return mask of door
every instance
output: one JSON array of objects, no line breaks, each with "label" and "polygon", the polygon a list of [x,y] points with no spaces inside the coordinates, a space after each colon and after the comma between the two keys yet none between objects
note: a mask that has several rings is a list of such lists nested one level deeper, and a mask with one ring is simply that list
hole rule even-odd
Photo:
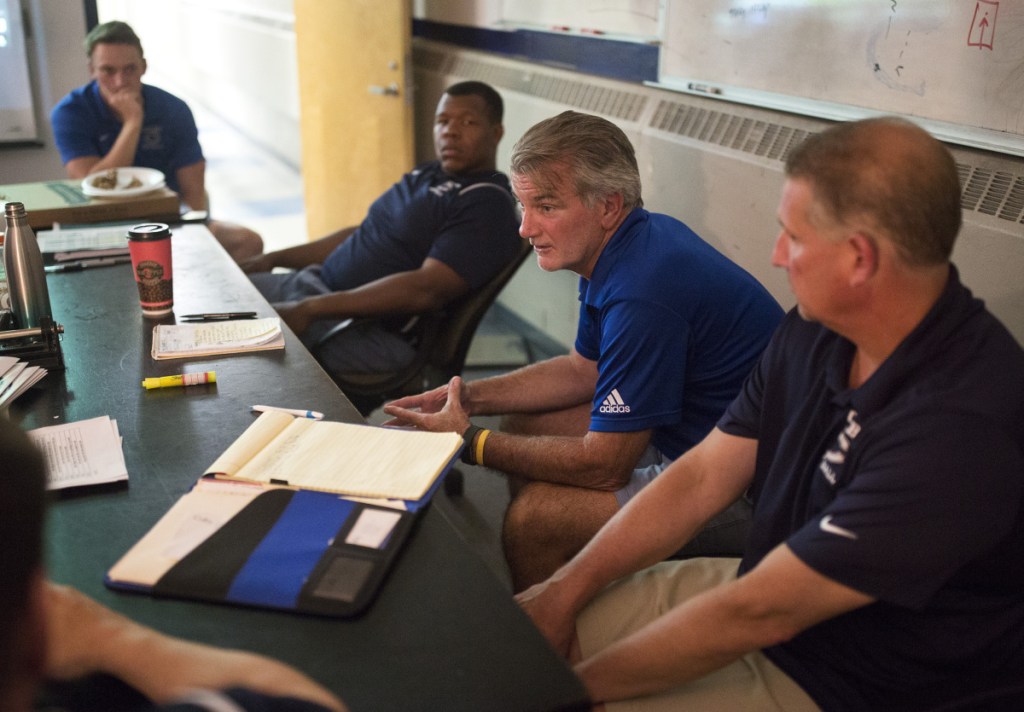
[{"label": "door", "polygon": [[294,0],[294,7],[302,139],[302,168],[309,239],[315,239],[334,230],[360,223],[371,203],[413,165],[413,152],[410,37],[412,24],[407,0]]}]

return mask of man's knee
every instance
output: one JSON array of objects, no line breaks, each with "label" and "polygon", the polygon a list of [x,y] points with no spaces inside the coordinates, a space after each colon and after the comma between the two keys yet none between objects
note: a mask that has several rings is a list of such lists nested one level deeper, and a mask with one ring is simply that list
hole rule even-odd
[{"label": "man's knee", "polygon": [[527,482],[519,487],[506,511],[503,526],[503,539],[506,545],[506,550],[511,546],[517,548],[525,546],[542,544],[557,537],[559,515],[551,511],[554,494],[554,487],[542,482]]},{"label": "man's knee", "polygon": [[588,541],[619,509],[613,493],[532,481],[522,485],[507,509],[503,527],[503,539],[507,551],[511,549],[537,551],[571,556]]},{"label": "man's knee", "polygon": [[547,578],[579,551],[618,509],[613,493],[531,481],[523,486],[507,509],[502,535],[503,550],[511,572],[515,590],[520,591]]}]

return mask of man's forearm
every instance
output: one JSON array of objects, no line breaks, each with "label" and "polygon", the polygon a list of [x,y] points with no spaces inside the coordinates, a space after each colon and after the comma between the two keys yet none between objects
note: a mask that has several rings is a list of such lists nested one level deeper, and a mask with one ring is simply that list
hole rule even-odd
[{"label": "man's forearm", "polygon": [[70,178],[83,178],[90,174],[116,168],[133,166],[142,126],[141,121],[125,123],[109,152],[96,161],[88,163],[71,161],[67,167]]},{"label": "man's forearm", "polygon": [[574,364],[570,355],[556,357],[528,365],[505,374],[473,381],[469,390],[469,399],[466,405],[467,411],[471,416],[556,411],[588,403],[593,397],[596,378],[596,368],[592,375]]},{"label": "man's forearm", "polygon": [[872,597],[822,575],[802,562],[787,545],[781,544],[771,551],[755,568],[736,580],[714,587],[683,602],[653,622],[580,663],[577,670],[595,701],[619,700],[660,691],[698,678],[722,667],[748,653],[782,643],[819,623],[872,603]]},{"label": "man's forearm", "polygon": [[757,616],[733,602],[735,583],[724,585],[694,597],[638,631],[579,663],[576,670],[594,701],[603,702],[626,699],[658,692],[699,678],[730,663],[745,654],[779,642],[783,630],[770,618]]},{"label": "man's forearm", "polygon": [[489,434],[485,443],[483,465],[516,477],[562,485],[615,492],[626,484],[639,456],[633,457],[631,448],[623,452],[593,451],[588,446],[587,437],[543,436],[524,436],[495,432]]},{"label": "man's forearm", "polygon": [[313,264],[323,264],[331,253],[355,231],[356,227],[347,227],[313,241],[303,243],[267,254],[263,256],[268,263],[268,268],[279,267],[298,270]]}]

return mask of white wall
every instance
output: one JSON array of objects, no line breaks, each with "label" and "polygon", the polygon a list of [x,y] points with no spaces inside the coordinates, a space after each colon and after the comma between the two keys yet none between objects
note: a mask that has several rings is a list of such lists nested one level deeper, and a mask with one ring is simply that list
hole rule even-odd
[{"label": "white wall", "polygon": [[97,4],[100,22],[118,19],[129,23],[140,37],[150,69],[162,87],[172,92],[183,91],[252,140],[293,166],[300,166],[299,104],[293,8],[290,0],[99,0]]},{"label": "white wall", "polygon": [[72,89],[88,81],[88,73],[82,41],[85,35],[85,18],[81,0],[25,0],[27,23],[29,67],[33,80],[33,87],[41,147],[0,147],[0,184],[19,183],[64,178],[65,173],[53,140],[49,120],[49,112],[56,103]]}]

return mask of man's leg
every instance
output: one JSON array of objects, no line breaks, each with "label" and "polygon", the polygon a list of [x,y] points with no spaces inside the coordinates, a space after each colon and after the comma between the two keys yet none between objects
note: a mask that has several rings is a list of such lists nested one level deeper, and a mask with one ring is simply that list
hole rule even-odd
[{"label": "man's leg", "polygon": [[[664,562],[624,578],[608,587],[583,610],[576,620],[577,640],[580,656],[584,659],[639,630],[671,609],[701,593],[735,579],[739,560],[734,558],[697,558],[678,562]],[[699,679],[655,695],[606,704],[608,712],[672,712],[676,710],[700,710],[704,712],[811,712],[819,709],[806,692],[759,651],[755,651]]]},{"label": "man's leg", "polygon": [[544,580],[576,554],[619,509],[615,493],[540,482],[527,482],[521,486],[506,512],[503,528],[503,550],[510,569],[514,593]]}]

